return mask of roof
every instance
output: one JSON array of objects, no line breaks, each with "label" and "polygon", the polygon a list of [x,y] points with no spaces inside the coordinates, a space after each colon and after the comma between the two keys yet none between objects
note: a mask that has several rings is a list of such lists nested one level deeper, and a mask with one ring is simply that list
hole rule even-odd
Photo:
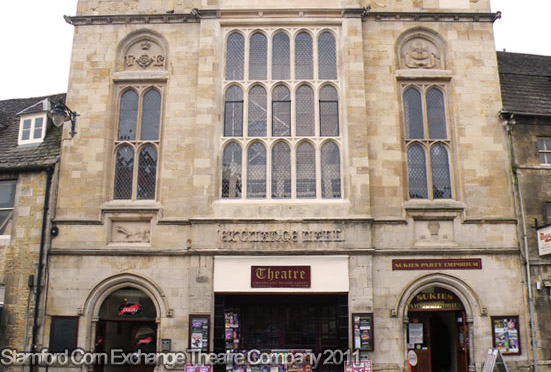
[{"label": "roof", "polygon": [[526,113],[540,115],[551,115],[551,56],[534,55],[526,54],[503,52],[497,52],[498,64],[501,87],[503,106],[505,110],[517,113]]},{"label": "roof", "polygon": [[57,95],[19,99],[13,99],[0,101],[0,172],[5,171],[15,171],[36,168],[46,168],[56,163],[59,158],[62,129],[51,125],[48,128],[43,142],[35,146],[18,146],[19,122],[18,112],[26,111],[25,113],[33,112],[39,102],[41,106],[44,99],[56,102],[61,98],[65,99],[65,94],[55,94]]}]

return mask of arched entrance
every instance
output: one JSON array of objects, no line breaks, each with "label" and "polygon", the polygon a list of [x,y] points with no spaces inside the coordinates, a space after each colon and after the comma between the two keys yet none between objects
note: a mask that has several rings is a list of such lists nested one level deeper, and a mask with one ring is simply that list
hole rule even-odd
[{"label": "arched entrance", "polygon": [[[109,353],[115,349],[120,349],[122,353],[127,354],[139,352],[144,353],[154,353],[156,349],[157,333],[156,308],[150,297],[139,289],[132,287],[123,287],[109,294],[104,300],[99,310],[99,319],[96,323],[95,338],[95,349],[97,353],[105,352]],[[108,365],[98,365],[95,372],[148,372],[153,371],[155,365],[148,365],[144,361],[120,366]]]},{"label": "arched entrance", "polygon": [[417,360],[417,364],[412,367],[412,372],[466,372],[469,364],[468,342],[469,336],[465,308],[460,298],[450,290],[437,286],[431,286],[418,291],[411,299],[408,304],[407,313],[408,320],[406,337],[407,343],[408,355]]}]

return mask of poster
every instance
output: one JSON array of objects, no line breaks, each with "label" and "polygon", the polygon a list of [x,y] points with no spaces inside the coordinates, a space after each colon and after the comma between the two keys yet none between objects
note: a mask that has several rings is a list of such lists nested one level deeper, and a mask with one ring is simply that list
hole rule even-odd
[{"label": "poster", "polygon": [[369,351],[373,351],[374,347],[373,342],[373,314],[369,313],[364,314],[352,314],[353,324],[353,331],[354,349],[364,350]]},{"label": "poster", "polygon": [[423,344],[423,323],[409,323],[408,326],[408,343],[411,344]]},{"label": "poster", "polygon": [[190,337],[189,335],[190,343],[190,349],[195,350],[200,350],[208,353],[209,342],[210,324],[210,315],[190,315]]},{"label": "poster", "polygon": [[521,354],[520,345],[519,316],[495,316],[491,317],[493,341],[493,347],[498,350],[503,354]]},{"label": "poster", "polygon": [[365,360],[367,361],[362,361],[357,363],[351,362],[345,362],[344,371],[347,372],[372,372],[372,361],[370,360]]}]

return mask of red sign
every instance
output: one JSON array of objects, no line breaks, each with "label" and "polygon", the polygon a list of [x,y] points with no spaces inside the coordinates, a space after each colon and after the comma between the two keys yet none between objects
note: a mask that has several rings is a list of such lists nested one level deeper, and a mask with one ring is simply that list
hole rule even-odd
[{"label": "red sign", "polygon": [[311,277],[310,266],[251,266],[251,288],[310,288],[311,284]]},{"label": "red sign", "polygon": [[482,263],[481,259],[396,259],[392,261],[392,270],[465,270],[482,269]]},{"label": "red sign", "polygon": [[121,305],[119,309],[119,316],[130,315],[135,315],[140,312],[141,312],[142,309],[139,303],[126,303],[122,305]]}]

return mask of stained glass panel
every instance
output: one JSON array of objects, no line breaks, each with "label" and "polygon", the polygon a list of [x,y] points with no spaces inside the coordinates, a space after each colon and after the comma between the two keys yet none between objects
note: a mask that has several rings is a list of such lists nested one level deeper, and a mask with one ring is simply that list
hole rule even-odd
[{"label": "stained glass panel", "polygon": [[283,142],[279,142],[272,148],[272,198],[291,198],[291,173],[290,150],[289,146]]},{"label": "stained glass panel", "polygon": [[233,142],[226,146],[223,153],[222,168],[222,198],[241,198],[242,155],[242,151],[240,146]]},{"label": "stained glass panel", "polygon": [[128,90],[121,96],[119,113],[118,134],[118,141],[132,141],[136,139],[136,133],[138,109],[138,94],[132,90]]},{"label": "stained glass panel", "polygon": [[426,164],[425,153],[423,149],[420,145],[414,144],[408,148],[407,154],[408,166],[409,195],[411,199],[428,199],[427,179]]},{"label": "stained glass panel", "polygon": [[249,147],[247,155],[247,198],[266,198],[266,150],[263,144],[256,142]]},{"label": "stained glass panel", "polygon": [[137,199],[155,199],[157,159],[157,151],[154,146],[146,146],[141,149],[139,154],[137,190]]},{"label": "stained glass panel", "polygon": [[249,80],[265,80],[267,76],[267,41],[266,36],[259,32],[252,34],[250,41],[249,64]]},{"label": "stained glass panel", "polygon": [[310,143],[304,142],[298,146],[296,156],[296,198],[316,198],[316,176],[315,153],[314,147]]},{"label": "stained glass panel", "polygon": [[314,93],[311,87],[302,84],[296,91],[296,136],[314,136],[314,125],[315,120],[314,111]]}]

